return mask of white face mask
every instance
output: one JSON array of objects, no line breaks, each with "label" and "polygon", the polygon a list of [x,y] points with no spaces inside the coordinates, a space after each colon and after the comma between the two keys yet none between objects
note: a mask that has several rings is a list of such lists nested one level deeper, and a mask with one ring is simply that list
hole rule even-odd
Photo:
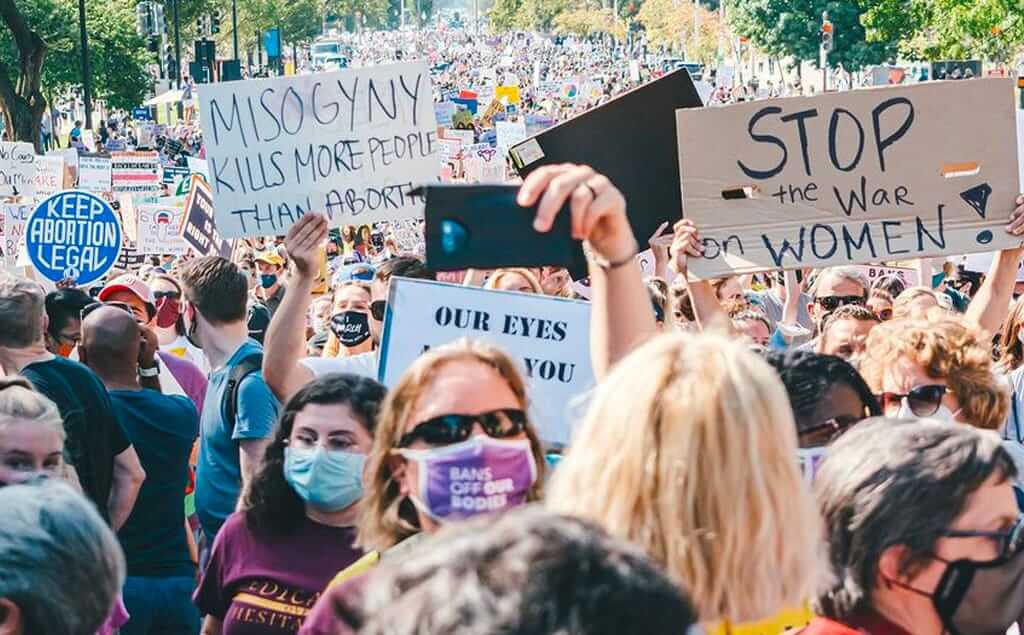
[{"label": "white face mask", "polygon": [[[944,404],[940,404],[938,410],[930,416],[922,418],[932,419],[949,423],[960,423],[957,419],[962,409],[959,409],[955,412],[950,411]],[[919,417],[912,412],[908,399],[904,397],[901,402],[900,407],[895,416],[896,419],[915,419]]]}]

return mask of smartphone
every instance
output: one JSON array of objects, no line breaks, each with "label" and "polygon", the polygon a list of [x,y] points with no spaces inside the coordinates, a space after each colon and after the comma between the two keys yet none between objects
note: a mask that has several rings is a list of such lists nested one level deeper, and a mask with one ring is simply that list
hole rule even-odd
[{"label": "smartphone", "polygon": [[583,271],[586,265],[581,243],[571,237],[571,218],[568,201],[560,210],[550,231],[542,234],[532,228],[537,206],[521,207],[515,200],[520,187],[507,185],[474,185],[440,184],[420,187],[411,194],[425,198],[425,239],[427,266],[434,271],[453,271],[471,268],[538,267],[547,265],[567,268],[571,271]]}]

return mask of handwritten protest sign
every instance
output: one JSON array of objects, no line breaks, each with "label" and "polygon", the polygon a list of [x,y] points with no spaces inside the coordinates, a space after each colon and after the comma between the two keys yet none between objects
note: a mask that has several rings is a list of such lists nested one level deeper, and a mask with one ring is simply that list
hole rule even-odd
[{"label": "handwritten protest sign", "polygon": [[114,152],[111,156],[111,177],[112,191],[133,193],[156,192],[161,191],[161,168],[158,152]]},{"label": "handwritten protest sign", "polygon": [[981,79],[968,82],[946,82],[842,92],[815,97],[753,102],[720,108],[676,111],[684,211],[701,230],[706,256],[691,263],[690,272],[701,278],[773,269],[898,260],[1010,247],[1020,242],[1003,231],[1019,188],[1017,153],[1013,138],[1005,133],[1015,125],[1013,97],[1009,80]]},{"label": "handwritten protest sign", "polygon": [[222,256],[226,250],[230,254],[230,247],[227,241],[221,240],[214,225],[214,212],[212,196],[208,187],[203,179],[197,176],[192,176],[190,192],[185,204],[185,219],[182,229],[182,239],[195,250],[197,254],[204,256],[219,252]]},{"label": "handwritten protest sign", "polygon": [[64,156],[37,156],[35,162],[36,169],[35,176],[33,180],[36,197],[47,197],[63,189],[64,161]]},{"label": "handwritten protest sign", "polygon": [[137,208],[137,251],[142,254],[168,254],[177,256],[184,255],[187,251],[189,246],[180,235],[186,212],[182,209],[166,205],[142,205]]},{"label": "handwritten protest sign", "polygon": [[116,262],[122,243],[122,231],[117,217],[110,205],[91,193],[79,191],[63,191],[46,199],[38,205],[26,224],[25,239],[28,255],[33,266],[43,277],[54,282],[73,277],[78,285],[86,285],[102,277]]},{"label": "handwritten protest sign", "polygon": [[489,290],[395,277],[391,282],[380,354],[379,377],[384,385],[393,386],[404,371],[426,348],[438,346],[464,337],[481,338],[499,346],[521,362],[521,368],[528,379],[533,406],[532,414],[545,441],[567,443],[570,436],[567,408],[572,399],[594,385],[589,356],[589,304],[552,297]]},{"label": "handwritten protest sign", "polygon": [[93,192],[111,192],[111,161],[109,157],[93,155],[81,155],[78,160],[78,189]]},{"label": "handwritten protest sign", "polygon": [[23,142],[0,142],[0,195],[7,196],[21,195],[30,197],[35,195],[35,183],[36,169],[35,164],[36,156],[32,144]]},{"label": "handwritten protest sign", "polygon": [[23,244],[24,230],[29,217],[33,210],[32,205],[22,204],[4,204],[2,208],[3,220],[3,253],[7,268],[15,267],[18,254]]},{"label": "handwritten protest sign", "polygon": [[497,146],[502,157],[507,156],[509,148],[522,141],[526,138],[526,132],[525,123],[521,121],[513,122],[508,122],[500,121],[495,123],[495,127],[497,135]]},{"label": "handwritten protest sign", "polygon": [[408,194],[414,186],[435,180],[439,172],[438,148],[430,79],[426,63],[416,62],[272,79],[203,85],[198,92],[218,230],[223,238],[281,234],[307,211],[325,211],[332,226],[414,217],[422,213],[423,201]]}]

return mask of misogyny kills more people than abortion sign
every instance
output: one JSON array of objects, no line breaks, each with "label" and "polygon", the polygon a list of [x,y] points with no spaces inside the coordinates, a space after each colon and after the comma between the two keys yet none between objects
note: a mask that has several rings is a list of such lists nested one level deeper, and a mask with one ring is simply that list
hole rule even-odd
[{"label": "misogyny kills more people than abortion sign", "polygon": [[202,125],[218,232],[224,239],[258,235],[281,235],[307,211],[325,212],[332,226],[408,218],[422,215],[423,200],[408,194],[414,186],[436,180],[439,172],[437,135],[428,65],[416,62],[301,76],[202,85],[199,90]]},{"label": "misogyny kills more people than abortion sign", "polygon": [[1012,81],[1002,79],[979,79],[968,82],[930,82],[918,85],[850,91],[813,97],[760,101],[721,108],[678,110],[677,121],[684,214],[695,221],[703,241],[706,257],[692,260],[689,269],[695,277],[704,278],[772,269],[863,263],[995,250],[1015,246],[1021,242],[1004,231],[1019,188]]}]

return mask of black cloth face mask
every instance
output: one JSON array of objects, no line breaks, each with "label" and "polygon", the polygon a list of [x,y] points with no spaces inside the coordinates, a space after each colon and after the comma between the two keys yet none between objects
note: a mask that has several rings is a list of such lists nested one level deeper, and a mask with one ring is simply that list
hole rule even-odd
[{"label": "black cloth face mask", "polygon": [[359,311],[346,311],[332,315],[330,326],[331,330],[343,346],[349,348],[358,346],[370,338],[371,333],[367,314]]}]

